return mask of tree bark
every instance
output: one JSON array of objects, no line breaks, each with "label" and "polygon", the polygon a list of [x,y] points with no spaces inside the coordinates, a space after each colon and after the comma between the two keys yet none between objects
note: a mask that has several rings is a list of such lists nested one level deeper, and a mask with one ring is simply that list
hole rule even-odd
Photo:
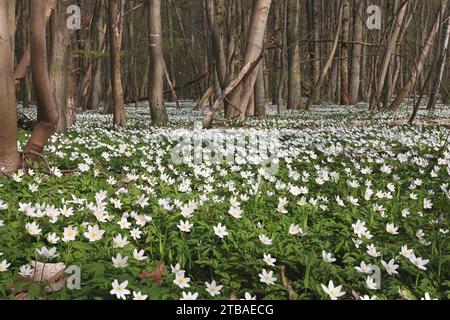
[{"label": "tree bark", "polygon": [[253,61],[245,65],[239,73],[234,79],[230,81],[229,85],[224,89],[220,95],[216,100],[214,104],[207,113],[204,118],[203,123],[203,128],[209,128],[214,120],[216,112],[218,112],[221,108],[223,100],[237,87],[250,76],[263,58],[265,54],[261,53],[259,57]]},{"label": "tree bark", "polygon": [[359,100],[360,85],[361,79],[361,69],[362,49],[362,45],[355,42],[363,42],[363,27],[364,7],[364,1],[358,0],[354,3],[356,3],[355,12],[353,16],[354,36],[354,41],[352,55],[351,73],[350,94],[350,104],[354,105],[358,104]]},{"label": "tree bark", "polygon": [[0,89],[0,174],[7,174],[16,171],[20,165],[20,160],[17,145],[17,123],[15,90],[13,76],[13,67],[11,63],[12,59],[12,48],[10,38],[8,31],[10,19],[8,19],[8,0],[0,0]]},{"label": "tree bark", "polygon": [[207,106],[208,102],[214,91],[214,87],[211,85],[206,91],[196,105],[195,110],[198,111],[202,111]]},{"label": "tree bark", "polygon": [[[227,59],[225,51],[224,40],[224,19],[222,15],[218,14],[216,9],[214,0],[205,0],[206,15],[211,35],[212,49],[214,57],[215,63],[214,63],[217,75],[221,90],[224,90],[228,84],[229,80],[228,70],[227,65]],[[229,105],[227,101],[224,101],[225,106],[224,107],[226,111],[229,109]]]},{"label": "tree bark", "polygon": [[[94,75],[92,84],[92,88],[90,92],[90,97],[88,106],[87,106],[89,110],[98,110],[100,104],[102,92],[102,58],[97,58],[94,63],[93,73]],[[95,37],[96,49],[98,52],[105,53],[106,28],[105,17],[105,12],[101,6],[104,2],[101,0],[97,0],[100,2],[99,9],[97,13],[97,19],[95,29],[97,31]]]},{"label": "tree bark", "polygon": [[299,26],[299,18],[300,4],[298,0],[289,0],[287,8],[288,12],[287,33],[287,44],[288,48],[287,52],[288,56],[288,98],[287,105],[288,109],[296,109],[300,102],[301,98],[301,67],[300,63]]},{"label": "tree bark", "polygon": [[261,118],[265,116],[266,114],[266,97],[265,93],[264,72],[264,64],[265,63],[261,62],[258,68],[258,72],[254,90],[255,98],[254,97],[255,105],[255,117]]},{"label": "tree bark", "polygon": [[45,17],[46,1],[32,1],[30,9],[30,30],[31,66],[34,92],[36,97],[37,109],[37,122],[34,128],[31,136],[25,148],[24,154],[26,158],[37,159],[37,155],[42,153],[49,138],[55,131],[59,116],[58,109],[52,93],[52,85],[49,77],[46,38],[46,21]]},{"label": "tree bark", "polygon": [[[222,89],[226,87],[228,82],[227,67],[226,57],[225,52],[224,46],[223,25],[223,17],[217,17],[215,7],[214,0],[205,0],[207,11],[207,17],[211,34],[213,51],[215,59],[216,70],[218,75],[219,82]],[[219,21],[216,20],[219,19]]]},{"label": "tree bark", "polygon": [[350,5],[348,0],[341,0],[344,4],[344,9],[342,19],[343,20],[342,25],[342,32],[341,55],[340,59],[341,75],[340,100],[340,104],[345,106],[349,105],[349,52],[350,30]]},{"label": "tree bark", "polygon": [[383,89],[388,69],[392,54],[396,47],[398,37],[400,33],[403,22],[409,2],[409,0],[405,0],[402,5],[394,22],[394,27],[388,42],[385,53],[382,60],[381,67],[378,77],[375,81],[370,100],[370,110],[379,109],[379,103],[382,89]]},{"label": "tree bark", "polygon": [[69,93],[69,79],[71,71],[68,67],[71,57],[70,42],[70,34],[69,30],[66,26],[65,20],[66,14],[66,7],[69,2],[64,0],[58,2],[50,23],[50,30],[51,34],[49,63],[50,77],[52,84],[56,105],[58,109],[59,115],[58,123],[56,128],[56,132],[61,133],[65,132],[70,124],[70,115],[68,111]]},{"label": "tree bark", "polygon": [[[25,48],[22,56],[19,63],[18,64],[14,73],[15,84],[16,88],[20,83],[21,80],[26,77],[29,65],[30,65],[31,58],[30,53],[31,49],[30,47],[30,43],[28,43]],[[45,18],[45,24],[47,24],[47,22],[52,12],[56,5],[56,0],[49,0],[45,1],[46,5]]]},{"label": "tree bark", "polygon": [[320,73],[320,57],[319,34],[319,21],[320,23],[319,15],[319,11],[317,7],[318,6],[316,0],[306,0],[307,8],[307,13],[308,17],[307,26],[308,32],[312,41],[309,41],[309,59],[312,60],[311,71],[311,82],[316,83],[319,77]]},{"label": "tree bark", "polygon": [[[264,49],[264,42],[268,16],[271,4],[271,0],[257,0],[255,3],[250,23],[246,47],[243,62],[245,65],[257,59]],[[256,79],[257,74],[253,72],[251,75],[238,85],[229,97],[231,107],[226,114],[227,119],[237,119],[242,122],[245,119],[246,111],[253,89]]]},{"label": "tree bark", "polygon": [[162,125],[168,123],[168,115],[163,101],[164,79],[164,61],[162,44],[161,21],[161,5],[160,0],[149,0],[148,7],[149,56],[150,60],[149,81],[148,92],[149,94],[152,122],[157,125]]},{"label": "tree bark", "polygon": [[338,46],[339,40],[339,36],[341,32],[342,28],[342,20],[344,8],[344,1],[342,1],[340,5],[338,17],[338,22],[336,31],[335,36],[332,47],[328,55],[327,61],[323,67],[318,80],[315,85],[309,98],[306,106],[306,110],[309,110],[312,105],[318,100],[320,92],[321,87],[324,81],[330,67],[332,63]]},{"label": "tree bark", "polygon": [[9,35],[11,46],[11,64],[14,69],[15,59],[15,42],[16,22],[16,0],[9,0],[8,3],[8,25]]},{"label": "tree bark", "polygon": [[[397,96],[387,109],[389,111],[394,111],[399,108],[401,104],[405,98],[414,86],[416,82],[418,77],[421,73],[423,69],[425,61],[431,48],[440,25],[441,21],[441,14],[440,9],[435,19],[435,22],[430,32],[428,37],[422,47],[420,55],[417,61],[414,65],[409,77],[406,83]],[[446,0],[444,0],[442,6],[446,7]]]},{"label": "tree bark", "polygon": [[434,83],[431,91],[431,95],[427,107],[428,110],[432,111],[435,107],[442,84],[442,81],[445,69],[446,60],[448,53],[448,49],[450,37],[450,17],[449,17],[445,27],[443,37],[442,36],[443,41],[441,45],[441,49],[440,53],[438,57],[437,68],[437,76]]},{"label": "tree bark", "polygon": [[122,0],[110,0],[108,3],[109,15],[108,19],[109,31],[110,53],[110,58],[111,88],[113,104],[113,123],[115,127],[125,127],[126,123],[125,117],[124,104],[123,90],[121,76],[121,46],[123,23],[123,9]]}]

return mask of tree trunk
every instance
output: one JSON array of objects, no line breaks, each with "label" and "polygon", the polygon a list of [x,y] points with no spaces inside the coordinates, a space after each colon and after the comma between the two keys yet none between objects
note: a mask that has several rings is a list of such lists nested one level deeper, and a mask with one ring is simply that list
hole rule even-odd
[{"label": "tree trunk", "polygon": [[161,5],[160,0],[149,0],[148,7],[148,21],[149,43],[149,51],[150,63],[148,92],[149,96],[152,121],[155,125],[160,125],[168,123],[168,115],[163,101],[164,81],[164,61],[162,44],[161,21]]},{"label": "tree trunk", "polygon": [[0,89],[0,173],[11,173],[18,169],[20,165],[20,160],[17,145],[17,123],[15,89],[14,85],[12,59],[12,48],[10,38],[8,31],[10,19],[8,19],[8,4],[9,0],[0,0]]},{"label": "tree trunk", "polygon": [[[214,57],[215,63],[214,63],[217,75],[221,90],[224,90],[228,84],[229,80],[228,74],[227,61],[224,44],[224,19],[222,15],[217,13],[215,7],[214,0],[205,0],[205,6],[207,13],[206,15],[207,17],[211,35],[212,49]],[[225,106],[224,107],[226,111],[229,109],[229,105],[227,101],[224,102]]]},{"label": "tree trunk", "polygon": [[68,101],[69,85],[68,80],[70,75],[70,71],[67,67],[71,58],[70,43],[70,32],[66,25],[66,7],[69,2],[64,0],[58,2],[50,22],[50,30],[51,34],[49,62],[49,69],[56,105],[58,109],[59,117],[56,132],[61,133],[65,132],[67,130],[70,120],[70,114],[68,117]]},{"label": "tree trunk", "polygon": [[[271,52],[269,52],[269,60],[274,62],[270,65],[273,67],[273,71],[269,73],[270,81],[270,97],[272,101],[272,104],[277,104],[278,93],[279,87],[281,84],[280,79],[282,67],[281,65],[282,55],[282,51],[280,45],[276,45],[278,46]],[[275,0],[273,6],[273,23],[273,30],[277,30],[274,36],[275,40],[277,44],[281,44],[283,40],[282,37],[282,32],[278,31],[283,29],[282,25],[283,9],[283,3],[279,0]]]},{"label": "tree trunk", "polygon": [[280,7],[281,15],[281,47],[280,54],[279,58],[280,68],[277,97],[276,103],[279,115],[284,115],[286,110],[285,103],[285,94],[287,90],[288,82],[288,78],[289,68],[287,58],[287,52],[288,48],[287,41],[287,22],[288,12],[287,3],[282,3]]},{"label": "tree trunk", "polygon": [[350,30],[350,6],[348,0],[340,0],[344,2],[344,9],[342,19],[343,20],[342,25],[342,32],[341,55],[340,59],[341,73],[340,101],[340,104],[345,106],[349,105],[349,52]]},{"label": "tree trunk", "polygon": [[444,33],[442,39],[444,39],[441,45],[441,50],[438,58],[437,69],[438,67],[437,76],[433,85],[429,102],[426,108],[431,111],[433,110],[436,104],[440,90],[442,85],[442,81],[445,69],[446,60],[448,53],[448,49],[450,37],[450,20],[447,21]]},{"label": "tree trunk", "polygon": [[175,41],[174,35],[173,16],[173,9],[172,5],[168,2],[167,7],[168,32],[170,47],[171,48],[168,61],[169,66],[169,73],[172,79],[172,83],[174,87],[177,85],[177,77],[175,65]]},{"label": "tree trunk", "polygon": [[363,27],[364,7],[364,1],[360,0],[359,1],[355,1],[356,5],[355,12],[353,16],[354,36],[354,41],[352,55],[351,75],[350,92],[350,104],[354,105],[358,104],[359,100],[360,85],[361,79],[361,69],[362,49],[362,45],[356,42],[363,43]]},{"label": "tree trunk", "polygon": [[[88,109],[93,110],[98,110],[100,104],[102,92],[102,58],[96,59],[93,73],[94,75],[90,97],[88,107]],[[97,32],[95,39],[97,51],[104,53],[105,49],[106,32],[105,15],[105,11],[100,7],[98,11],[97,24],[95,28]],[[100,0],[101,4],[100,5],[104,3]]]},{"label": "tree trunk", "polygon": [[8,23],[9,37],[11,45],[11,64],[14,69],[15,59],[15,42],[16,22],[16,0],[9,0],[8,3]]},{"label": "tree trunk", "polygon": [[261,62],[258,68],[258,72],[254,90],[255,98],[254,97],[255,107],[255,117],[262,118],[260,117],[265,117],[266,113],[266,98],[265,94],[264,71],[264,64],[265,63]]},{"label": "tree trunk", "polygon": [[[254,61],[260,56],[263,51],[268,16],[271,4],[271,0],[256,0],[252,14],[247,41],[246,48],[244,55],[243,64],[245,65]],[[257,74],[253,70],[252,74],[235,88],[229,97],[232,106],[228,111],[226,115],[227,119],[238,119],[241,121],[245,119],[246,109],[250,99],[250,95],[253,94],[253,89],[256,79]]]},{"label": "tree trunk", "polygon": [[392,54],[396,48],[398,36],[399,36],[408,5],[410,0],[406,0],[402,5],[394,22],[394,27],[388,42],[385,53],[382,60],[381,67],[378,77],[375,81],[370,100],[370,109],[372,110],[379,109],[379,105],[381,94],[381,90],[383,89],[388,69]]},{"label": "tree trunk", "polygon": [[[430,32],[428,37],[422,47],[420,55],[417,61],[414,65],[409,77],[406,83],[402,89],[394,100],[388,108],[389,111],[393,111],[399,108],[401,104],[405,98],[414,86],[418,77],[421,73],[423,69],[425,61],[431,48],[440,25],[441,21],[441,14],[440,9],[434,21],[435,22]],[[446,0],[444,0],[442,5],[445,9],[446,4]]]},{"label": "tree trunk", "polygon": [[[17,86],[19,85],[21,80],[26,77],[31,58],[30,55],[31,48],[30,47],[30,43],[28,42],[29,43],[25,46],[23,54],[14,72],[15,85]],[[45,15],[45,19],[44,21],[46,25],[48,23],[47,22],[52,12],[56,5],[56,0],[47,0],[46,2]],[[15,22],[15,17],[14,20]]]},{"label": "tree trunk", "polygon": [[[191,43],[188,40],[183,23],[181,12],[179,8],[176,4],[174,0],[169,0],[170,2],[173,6],[177,20],[178,22],[182,37],[184,41],[182,42],[185,50],[190,62],[191,67],[193,72],[196,77],[200,76],[200,73],[198,69],[193,56],[192,47]],[[202,91],[202,88],[200,83],[197,84],[198,89],[198,93]],[[151,0],[148,1],[152,2]]]},{"label": "tree trunk", "polygon": [[34,92],[36,97],[37,109],[37,122],[34,128],[31,136],[24,150],[25,157],[32,159],[37,159],[38,155],[42,153],[49,138],[55,131],[59,116],[58,110],[52,92],[52,85],[49,77],[48,66],[46,38],[46,24],[45,17],[46,1],[32,1],[30,8],[30,33],[31,63],[32,75]]},{"label": "tree trunk", "polygon": [[324,81],[330,67],[332,63],[338,46],[339,40],[339,36],[341,32],[342,28],[342,20],[344,8],[344,2],[342,1],[340,5],[339,12],[338,17],[337,15],[338,23],[332,47],[330,51],[326,62],[322,69],[321,73],[318,80],[315,85],[309,98],[306,106],[306,110],[309,110],[312,105],[318,100],[320,92],[321,87]]},{"label": "tree trunk", "polygon": [[300,4],[298,0],[289,0],[287,7],[288,12],[287,33],[287,44],[288,48],[287,52],[288,56],[288,98],[287,105],[288,109],[296,109],[300,102],[301,98],[301,75],[299,33],[299,18]]},{"label": "tree trunk", "polygon": [[320,34],[319,29],[319,21],[320,23],[319,12],[316,0],[307,0],[307,13],[308,17],[307,26],[308,32],[312,40],[309,43],[309,54],[308,59],[312,60],[311,69],[311,82],[316,83],[319,77],[320,73],[320,53],[319,38]]},{"label": "tree trunk", "polygon": [[115,127],[125,127],[126,123],[125,118],[124,103],[123,90],[121,76],[121,46],[123,23],[123,9],[122,0],[110,0],[108,3],[109,15],[108,19],[109,29],[110,58],[111,88],[113,104],[113,123]]}]

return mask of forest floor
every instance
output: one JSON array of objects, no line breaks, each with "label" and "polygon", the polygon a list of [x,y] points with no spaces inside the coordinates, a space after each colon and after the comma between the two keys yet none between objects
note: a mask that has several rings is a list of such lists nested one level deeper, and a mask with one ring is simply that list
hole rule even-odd
[{"label": "forest floor", "polygon": [[[235,128],[220,120],[216,129],[200,130],[194,123],[202,120],[202,113],[192,111],[192,103],[186,102],[180,110],[169,105],[170,126],[163,128],[151,128],[148,105],[127,108],[127,130],[111,130],[111,116],[91,112],[78,114],[77,125],[66,134],[53,136],[45,152],[49,164],[41,163],[28,172],[20,171],[10,178],[0,178],[0,299],[142,299],[252,299],[395,299],[450,299],[450,255],[449,244],[450,182],[449,107],[439,106],[430,121],[425,110],[419,112],[417,125],[404,125],[412,110],[405,108],[396,113],[370,115],[365,105],[352,108],[319,105],[310,112],[291,112],[282,117],[276,116],[276,108],[270,107],[266,120],[250,119]],[[63,272],[69,266],[81,272],[80,288],[73,288],[74,276]],[[21,149],[30,133],[21,131],[19,135]],[[22,110],[33,119],[35,110]]]}]

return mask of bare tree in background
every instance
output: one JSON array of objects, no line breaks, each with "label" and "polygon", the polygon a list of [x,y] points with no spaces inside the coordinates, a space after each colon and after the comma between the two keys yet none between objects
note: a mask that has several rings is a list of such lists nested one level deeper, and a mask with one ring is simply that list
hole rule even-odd
[{"label": "bare tree in background", "polygon": [[148,16],[149,50],[150,67],[149,74],[149,83],[148,87],[151,115],[153,123],[159,125],[164,124],[168,122],[168,115],[165,107],[163,98],[164,80],[165,73],[164,72],[164,60],[162,44],[161,21],[161,4],[160,0],[148,0]]},{"label": "bare tree in background", "polygon": [[108,19],[110,50],[110,67],[111,89],[113,104],[113,122],[115,127],[125,127],[126,124],[124,106],[124,100],[121,76],[121,48],[123,24],[124,8],[121,0],[112,0],[107,1],[108,9]]},{"label": "bare tree in background", "polygon": [[445,69],[446,59],[448,55],[448,49],[450,37],[450,17],[447,16],[447,20],[445,28],[443,28],[443,32],[442,37],[443,40],[440,47],[439,55],[437,55],[437,76],[434,83],[431,91],[431,95],[427,107],[427,109],[431,111],[435,108],[437,101],[439,93],[442,87],[442,82],[444,74]]},{"label": "bare tree in background", "polygon": [[354,1],[355,5],[353,17],[353,31],[354,41],[352,53],[351,74],[349,94],[350,94],[349,101],[350,105],[355,105],[359,102],[359,98],[361,75],[362,46],[363,38],[363,28],[364,8],[365,10],[364,1],[359,0]]},{"label": "bare tree in background", "polygon": [[382,61],[380,70],[377,76],[373,85],[375,89],[372,92],[370,99],[370,110],[380,109],[379,105],[381,96],[381,92],[384,86],[385,81],[392,55],[397,45],[397,40],[399,36],[403,22],[407,9],[410,0],[405,0],[398,11],[398,13],[394,21],[394,26],[391,34],[388,41],[384,55]]},{"label": "bare tree in background", "polygon": [[341,77],[340,100],[340,105],[349,105],[349,53],[350,31],[350,5],[348,0],[340,0],[343,1],[342,31],[341,54],[340,61]]},{"label": "bare tree in background", "polygon": [[306,107],[307,111],[319,98],[321,88],[327,74],[332,64],[339,42],[339,37],[341,33],[342,27],[342,19],[344,11],[344,1],[341,1],[339,9],[337,26],[331,50],[328,54],[328,57],[322,69],[319,77],[313,88],[307,103]]},{"label": "bare tree in background", "polygon": [[58,1],[51,20],[50,27],[51,34],[49,64],[50,76],[54,94],[59,113],[59,118],[56,130],[59,133],[65,132],[74,122],[74,118],[75,106],[72,100],[71,91],[74,79],[73,80],[74,72],[72,67],[73,53],[71,49],[71,32],[66,26],[66,8],[72,2],[67,0]]},{"label": "bare tree in background", "polygon": [[300,53],[300,46],[299,39],[300,35],[299,28],[299,24],[300,2],[296,0],[289,0],[287,10],[288,10],[287,25],[287,42],[288,50],[287,48],[288,62],[288,96],[287,105],[288,109],[297,109],[301,100],[301,76]]},{"label": "bare tree in background", "polygon": [[[425,65],[425,61],[431,49],[438,30],[441,23],[441,11],[439,10],[434,21],[435,21],[431,30],[423,45],[418,58],[414,65],[409,77],[401,90],[394,100],[386,110],[393,111],[398,109],[405,98],[410,92],[414,86]],[[445,8],[447,0],[442,0],[442,7]]]}]

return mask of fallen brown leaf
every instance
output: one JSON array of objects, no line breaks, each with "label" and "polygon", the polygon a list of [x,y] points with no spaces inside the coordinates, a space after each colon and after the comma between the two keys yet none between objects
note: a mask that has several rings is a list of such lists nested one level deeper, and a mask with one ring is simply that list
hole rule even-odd
[{"label": "fallen brown leaf", "polygon": [[163,280],[163,274],[165,266],[164,260],[158,264],[153,272],[147,272],[143,271],[139,274],[139,278],[142,280],[151,280],[155,282],[161,283]]}]

